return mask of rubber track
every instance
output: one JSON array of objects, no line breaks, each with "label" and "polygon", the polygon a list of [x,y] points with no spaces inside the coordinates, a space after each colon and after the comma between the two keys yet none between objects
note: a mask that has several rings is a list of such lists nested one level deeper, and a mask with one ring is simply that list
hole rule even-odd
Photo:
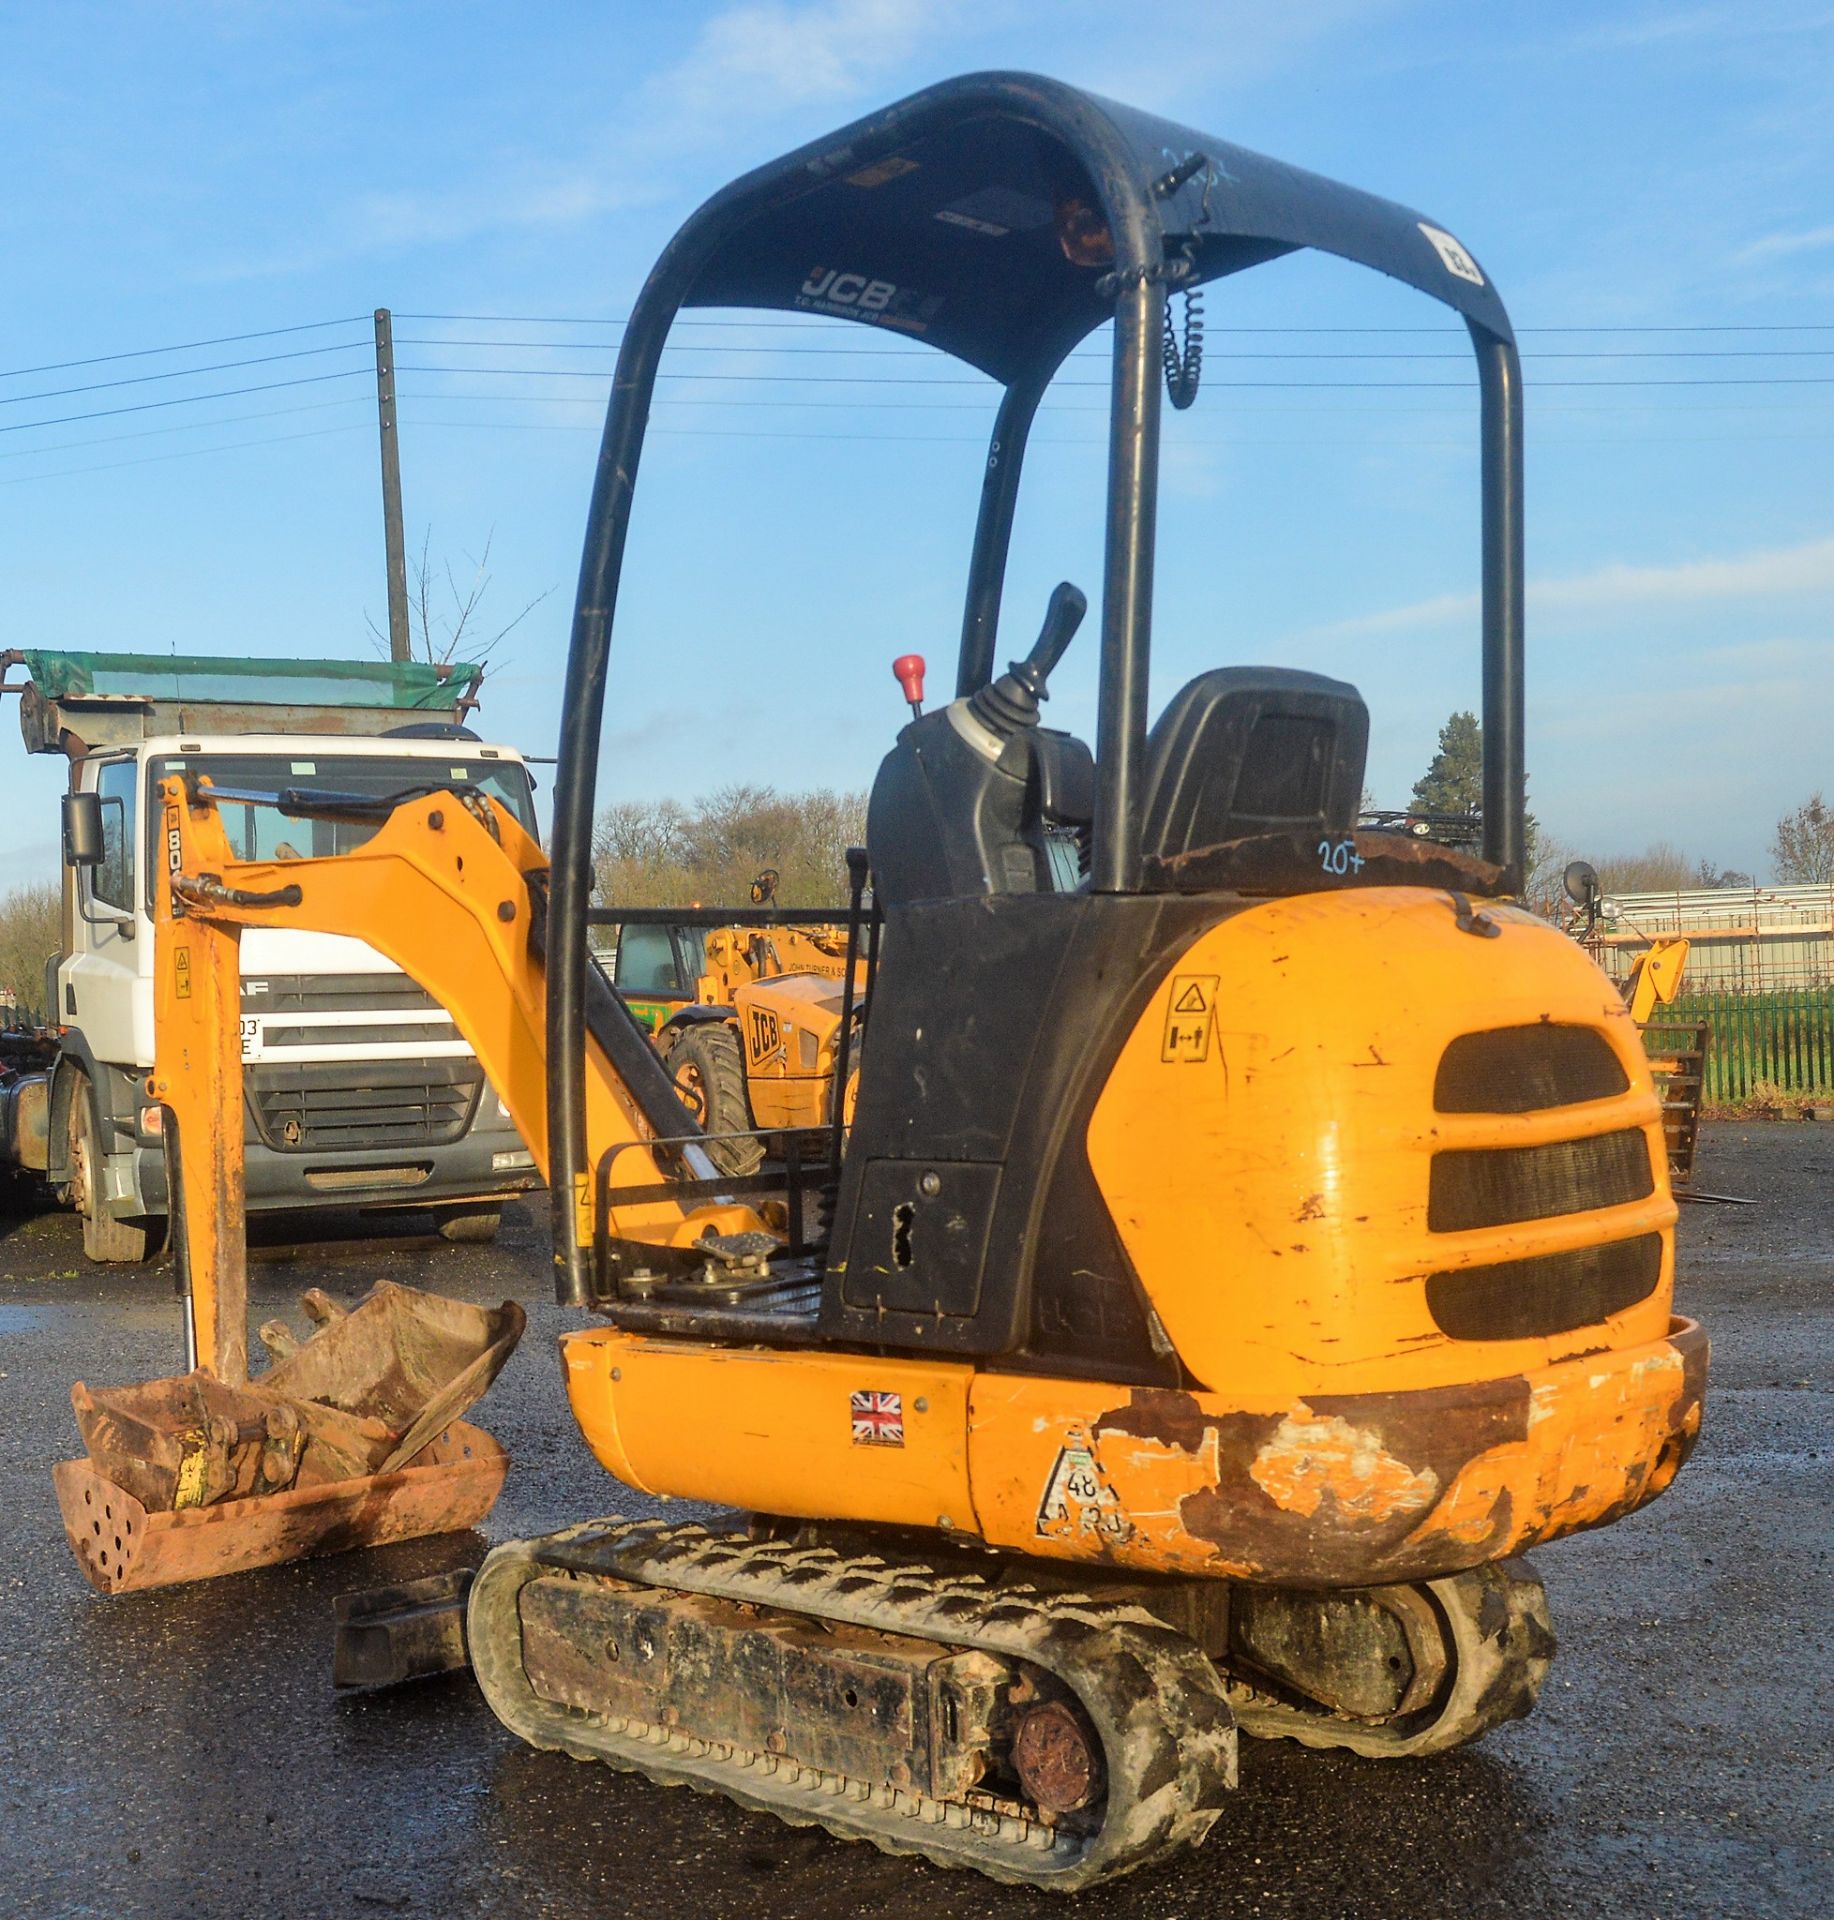
[{"label": "rubber track", "polygon": [[[711,1533],[701,1526],[607,1520],[496,1548],[484,1562],[471,1590],[467,1636],[479,1684],[499,1718],[529,1744],[722,1795],[742,1806],[948,1867],[971,1867],[999,1881],[1068,1892],[1124,1874],[1202,1840],[1236,1781],[1236,1729],[1220,1675],[1196,1645],[1140,1608],[988,1581],[957,1568]],[[1089,1834],[973,1804],[939,1800],[880,1781],[839,1776],[781,1756],[685,1735],[661,1726],[556,1706],[533,1692],[522,1667],[519,1593],[530,1580],[559,1572],[611,1578],[991,1653],[1044,1668],[1073,1691],[1101,1740],[1108,1792],[1099,1829]]]}]

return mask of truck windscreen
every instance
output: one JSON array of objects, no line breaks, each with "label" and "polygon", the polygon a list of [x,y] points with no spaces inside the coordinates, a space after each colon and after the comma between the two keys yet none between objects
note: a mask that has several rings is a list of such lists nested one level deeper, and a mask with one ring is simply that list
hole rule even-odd
[{"label": "truck windscreen", "polygon": [[[297,756],[210,753],[193,756],[167,756],[154,760],[149,778],[155,783],[168,773],[203,773],[222,786],[250,790],[312,789],[383,796],[440,785],[475,786],[502,804],[533,837],[538,833],[531,783],[521,763],[466,756],[463,742],[447,757],[303,753]],[[319,857],[347,852],[369,840],[379,824],[287,818],[268,807],[225,805],[221,817],[237,859],[260,860]]]}]

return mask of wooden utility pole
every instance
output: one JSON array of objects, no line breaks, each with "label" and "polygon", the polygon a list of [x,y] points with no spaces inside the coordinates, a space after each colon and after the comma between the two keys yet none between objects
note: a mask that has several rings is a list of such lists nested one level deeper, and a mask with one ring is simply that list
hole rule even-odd
[{"label": "wooden utility pole", "polygon": [[390,655],[392,661],[409,661],[412,656],[408,609],[391,317],[390,309],[375,309],[374,317],[383,509],[386,553]]}]

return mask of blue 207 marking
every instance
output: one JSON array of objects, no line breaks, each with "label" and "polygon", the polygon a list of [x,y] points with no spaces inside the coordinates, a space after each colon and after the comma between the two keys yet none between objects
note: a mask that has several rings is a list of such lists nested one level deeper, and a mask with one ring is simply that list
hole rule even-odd
[{"label": "blue 207 marking", "polygon": [[1366,862],[1363,856],[1357,853],[1353,839],[1344,839],[1336,842],[1325,840],[1319,843],[1318,851],[1322,870],[1335,875],[1360,873]]}]

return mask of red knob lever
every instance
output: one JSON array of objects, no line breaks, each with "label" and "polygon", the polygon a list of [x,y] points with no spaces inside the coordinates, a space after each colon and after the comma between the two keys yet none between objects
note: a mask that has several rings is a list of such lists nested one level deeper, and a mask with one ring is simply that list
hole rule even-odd
[{"label": "red knob lever", "polygon": [[892,664],[892,670],[915,714],[921,717],[926,667],[925,658],[917,653],[897,657]]}]

